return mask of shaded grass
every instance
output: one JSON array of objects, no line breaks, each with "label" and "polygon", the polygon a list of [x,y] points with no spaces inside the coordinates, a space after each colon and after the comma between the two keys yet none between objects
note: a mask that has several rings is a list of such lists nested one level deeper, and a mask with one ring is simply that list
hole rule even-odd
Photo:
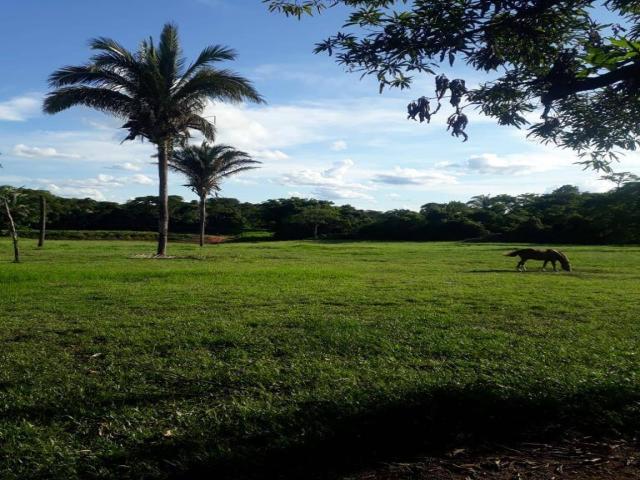
[{"label": "shaded grass", "polygon": [[0,424],[0,478],[130,478],[205,477],[213,471],[224,477],[310,474],[308,464],[321,475],[330,476],[350,466],[413,451],[494,437],[504,440],[525,435],[557,435],[572,429],[603,434],[632,434],[638,429],[640,309],[640,247],[565,247],[576,271],[572,273],[515,272],[513,259],[500,256],[512,246],[490,244],[302,242],[222,244],[201,249],[191,245],[172,245],[173,260],[159,261],[133,257],[154,251],[151,244],[135,242],[51,242],[41,251],[25,240],[24,264],[0,263]]}]

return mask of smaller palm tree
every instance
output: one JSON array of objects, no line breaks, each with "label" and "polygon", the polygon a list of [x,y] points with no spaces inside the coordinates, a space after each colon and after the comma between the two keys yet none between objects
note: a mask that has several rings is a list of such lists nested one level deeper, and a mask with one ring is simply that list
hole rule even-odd
[{"label": "smaller palm tree", "polygon": [[199,196],[200,246],[204,245],[206,222],[206,201],[213,191],[217,195],[221,188],[220,184],[222,179],[246,170],[255,169],[260,162],[252,159],[250,155],[242,151],[237,150],[230,146],[221,144],[210,144],[205,141],[199,146],[189,146],[174,152],[169,164],[171,169],[183,174],[189,182],[185,185],[190,188]]}]

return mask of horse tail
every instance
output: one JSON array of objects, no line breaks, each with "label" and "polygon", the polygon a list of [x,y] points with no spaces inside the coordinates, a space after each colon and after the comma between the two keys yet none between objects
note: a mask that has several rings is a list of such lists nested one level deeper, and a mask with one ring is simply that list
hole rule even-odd
[{"label": "horse tail", "polygon": [[507,253],[504,254],[504,256],[513,257],[515,257],[519,255],[521,251],[522,250],[514,250],[514,251]]},{"label": "horse tail", "polygon": [[558,261],[559,261],[564,271],[571,271],[571,265],[567,256],[563,253],[559,251],[555,250],[554,251],[558,257]]}]

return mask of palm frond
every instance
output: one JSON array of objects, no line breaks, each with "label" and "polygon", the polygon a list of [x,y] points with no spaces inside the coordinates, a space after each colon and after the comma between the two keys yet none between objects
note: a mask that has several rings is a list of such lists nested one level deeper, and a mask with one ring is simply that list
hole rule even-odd
[{"label": "palm frond", "polygon": [[158,47],[158,66],[160,74],[164,77],[167,90],[171,89],[179,79],[185,62],[180,45],[177,26],[173,24],[169,23],[164,26]]},{"label": "palm frond", "polygon": [[228,101],[238,103],[247,100],[259,103],[264,103],[264,99],[257,91],[249,80],[235,73],[228,70],[218,70],[210,68],[203,68],[195,74],[176,91],[175,96],[179,99],[185,99],[195,97],[205,97],[210,99]]},{"label": "palm frond", "polygon": [[90,107],[122,117],[126,117],[129,113],[131,108],[132,99],[123,93],[104,88],[90,87],[68,87],[60,88],[55,91],[48,94],[45,99],[43,108],[45,113],[52,114],[60,112],[75,106],[85,106]]},{"label": "palm frond", "polygon": [[202,133],[206,139],[211,141],[215,140],[216,128],[213,124],[203,117],[194,113],[187,121],[187,127],[190,129],[196,130]]},{"label": "palm frond", "polygon": [[91,64],[102,69],[109,70],[137,78],[141,71],[140,63],[134,54],[112,39],[101,37],[90,41],[90,48],[99,52],[95,54],[91,57]]},{"label": "palm frond", "polygon": [[212,45],[214,46],[209,46],[202,50],[198,57],[186,70],[182,77],[181,84],[189,79],[201,68],[210,66],[213,63],[224,61],[231,61],[236,59],[237,55],[235,50],[219,45]]},{"label": "palm frond", "polygon": [[102,88],[108,88],[116,90],[121,89],[131,92],[135,90],[135,84],[128,79],[123,75],[116,72],[104,69],[92,64],[78,66],[69,66],[63,67],[51,74],[49,78],[49,85],[55,88],[80,84],[96,86]]}]

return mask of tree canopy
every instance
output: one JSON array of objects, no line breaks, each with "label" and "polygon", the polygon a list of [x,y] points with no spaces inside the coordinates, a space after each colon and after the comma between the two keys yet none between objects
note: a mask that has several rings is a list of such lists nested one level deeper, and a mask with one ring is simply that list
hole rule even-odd
[{"label": "tree canopy", "polygon": [[[475,108],[504,125],[529,128],[529,135],[544,143],[550,142],[579,152],[585,166],[607,171],[619,152],[637,148],[640,137],[640,2],[636,0],[263,0],[271,10],[298,17],[321,12],[327,8],[341,6],[350,9],[342,30],[317,44],[315,51],[328,53],[349,70],[376,76],[381,92],[386,88],[409,88],[417,75],[426,74],[435,76],[433,92],[424,95],[408,106],[409,117],[428,122],[447,98],[453,110],[447,121],[451,134],[467,140],[468,108]],[[465,63],[489,78],[475,86],[461,78],[448,79],[442,72],[444,67]]]}]

